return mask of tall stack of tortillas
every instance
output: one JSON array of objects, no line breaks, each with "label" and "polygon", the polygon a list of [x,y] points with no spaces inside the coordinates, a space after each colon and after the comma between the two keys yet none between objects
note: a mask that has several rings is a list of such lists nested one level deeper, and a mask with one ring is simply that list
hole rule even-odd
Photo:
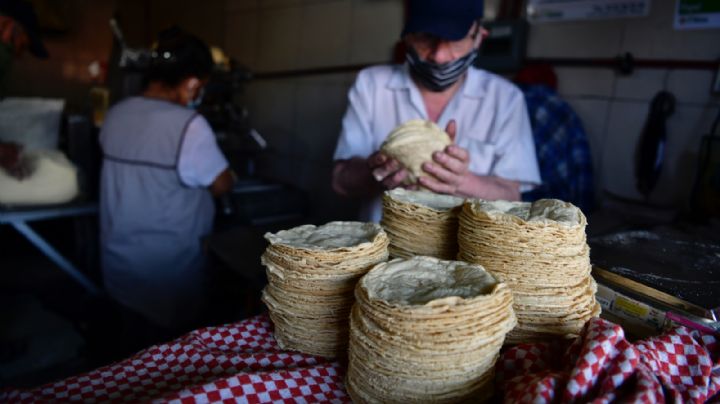
[{"label": "tall stack of tortillas", "polygon": [[347,349],[349,312],[354,301],[353,291],[358,279],[376,264],[388,260],[387,246],[389,242],[386,234],[378,224],[354,222],[331,222],[323,226],[305,225],[273,234],[269,233],[264,236],[270,243],[262,257],[269,283],[263,291],[262,299],[266,304],[275,327],[275,337],[280,347],[327,357],[343,356]]},{"label": "tall stack of tortillas", "polygon": [[408,260],[398,259],[379,264],[360,280],[355,290],[356,300],[351,316],[349,358],[346,386],[354,402],[382,402],[386,403],[480,401],[492,395],[494,374],[493,368],[506,334],[517,323],[512,308],[512,293],[504,283],[500,283],[480,266],[457,261],[445,261],[427,257],[416,257]]},{"label": "tall stack of tortillas", "polygon": [[405,122],[394,129],[387,137],[380,149],[384,154],[397,160],[408,171],[407,184],[415,184],[420,176],[429,175],[422,168],[423,163],[433,160],[432,156],[434,152],[443,150],[453,142],[448,134],[433,122],[418,119]]},{"label": "tall stack of tortillas", "polygon": [[423,256],[429,256],[444,259],[455,259],[458,251],[457,240],[458,218],[464,199],[459,197],[419,191],[409,191],[401,188],[397,188],[391,191],[386,191],[383,196],[383,215],[381,224],[390,238],[389,252],[391,256],[396,257],[409,258],[416,255]]},{"label": "tall stack of tortillas", "polygon": [[600,314],[600,305],[595,301],[596,284],[590,274],[591,268],[585,232],[586,218],[579,209],[571,204],[557,200],[545,199],[532,203],[518,202],[472,200],[465,203],[461,212],[458,239],[460,251],[458,259],[482,265],[500,280],[507,283],[513,291],[515,312],[518,319],[518,325],[508,336],[508,343],[528,342],[554,336],[576,336],[588,320]]}]

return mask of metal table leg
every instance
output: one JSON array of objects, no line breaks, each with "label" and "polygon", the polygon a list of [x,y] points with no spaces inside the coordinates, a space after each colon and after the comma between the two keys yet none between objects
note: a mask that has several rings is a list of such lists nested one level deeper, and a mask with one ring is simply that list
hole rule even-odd
[{"label": "metal table leg", "polygon": [[92,295],[99,295],[100,291],[95,285],[70,262],[61,255],[38,234],[28,226],[25,222],[19,221],[12,221],[11,224],[33,244],[64,271],[87,289]]}]

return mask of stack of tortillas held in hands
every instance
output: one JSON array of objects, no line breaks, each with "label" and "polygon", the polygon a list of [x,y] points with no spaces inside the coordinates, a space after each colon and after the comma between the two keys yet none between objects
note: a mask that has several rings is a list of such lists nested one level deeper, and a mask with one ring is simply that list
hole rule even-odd
[{"label": "stack of tortillas held in hands", "polygon": [[492,395],[495,363],[507,332],[517,323],[512,308],[512,294],[506,284],[499,282],[480,266],[457,261],[444,261],[429,257],[415,257],[409,260],[399,259],[379,264],[360,280],[356,289],[356,303],[351,314],[349,358],[346,386],[353,401],[357,403],[370,402],[387,403],[481,401]]},{"label": "stack of tortillas held in hands", "polygon": [[508,336],[508,343],[526,342],[559,336],[576,336],[589,319],[600,314],[600,305],[595,301],[596,284],[590,274],[591,268],[585,232],[586,218],[578,208],[569,203],[557,200],[545,199],[533,203],[519,202],[467,200],[461,213],[458,238],[460,251],[458,258],[464,261],[481,264],[500,280],[507,283],[513,291],[515,311],[518,319],[518,325]]},{"label": "stack of tortillas held in hands", "polygon": [[262,257],[269,283],[263,291],[262,299],[266,304],[275,327],[275,337],[280,347],[327,357],[344,356],[347,348],[349,312],[354,300],[353,291],[358,279],[376,264],[387,260],[389,242],[386,234],[378,224],[354,222],[332,222],[322,226],[306,225],[264,236],[270,243]]},{"label": "stack of tortillas held in hands", "polygon": [[448,134],[433,122],[418,119],[405,122],[394,129],[387,137],[380,149],[382,153],[395,159],[408,171],[407,184],[416,184],[419,177],[430,175],[421,168],[423,163],[433,160],[432,156],[434,152],[443,150],[453,142]]},{"label": "stack of tortillas held in hands", "polygon": [[444,259],[455,259],[458,251],[457,240],[458,218],[464,199],[459,197],[420,191],[411,191],[399,188],[390,191],[386,191],[383,196],[383,215],[381,224],[390,238],[389,252],[392,257],[409,258],[413,256],[429,256]]}]

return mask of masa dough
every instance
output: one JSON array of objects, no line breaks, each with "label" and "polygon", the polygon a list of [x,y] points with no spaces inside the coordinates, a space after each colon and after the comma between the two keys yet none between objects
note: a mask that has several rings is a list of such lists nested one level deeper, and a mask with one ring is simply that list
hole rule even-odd
[{"label": "masa dough", "polygon": [[0,168],[0,204],[17,205],[37,205],[63,203],[71,200],[78,195],[77,171],[73,164],[67,159],[63,153],[55,150],[37,150],[24,153],[24,164],[28,164],[31,169],[30,175],[20,180],[11,176],[4,170]]},{"label": "masa dough", "polygon": [[389,135],[381,147],[381,151],[385,154],[395,159],[403,165],[408,171],[408,179],[410,183],[416,183],[418,178],[424,175],[428,175],[422,168],[422,164],[428,161],[432,161],[432,154],[443,149],[452,143],[449,135],[433,122],[421,120],[410,120],[396,127]]}]

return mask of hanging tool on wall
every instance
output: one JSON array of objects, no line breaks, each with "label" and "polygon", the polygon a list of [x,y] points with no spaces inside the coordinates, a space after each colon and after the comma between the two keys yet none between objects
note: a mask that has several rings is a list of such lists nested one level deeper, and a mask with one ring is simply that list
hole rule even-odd
[{"label": "hanging tool on wall", "polygon": [[673,114],[675,107],[675,96],[668,91],[659,91],[651,102],[648,116],[636,148],[635,159],[635,168],[636,186],[639,192],[647,199],[654,188],[661,173],[667,140],[666,121]]}]

